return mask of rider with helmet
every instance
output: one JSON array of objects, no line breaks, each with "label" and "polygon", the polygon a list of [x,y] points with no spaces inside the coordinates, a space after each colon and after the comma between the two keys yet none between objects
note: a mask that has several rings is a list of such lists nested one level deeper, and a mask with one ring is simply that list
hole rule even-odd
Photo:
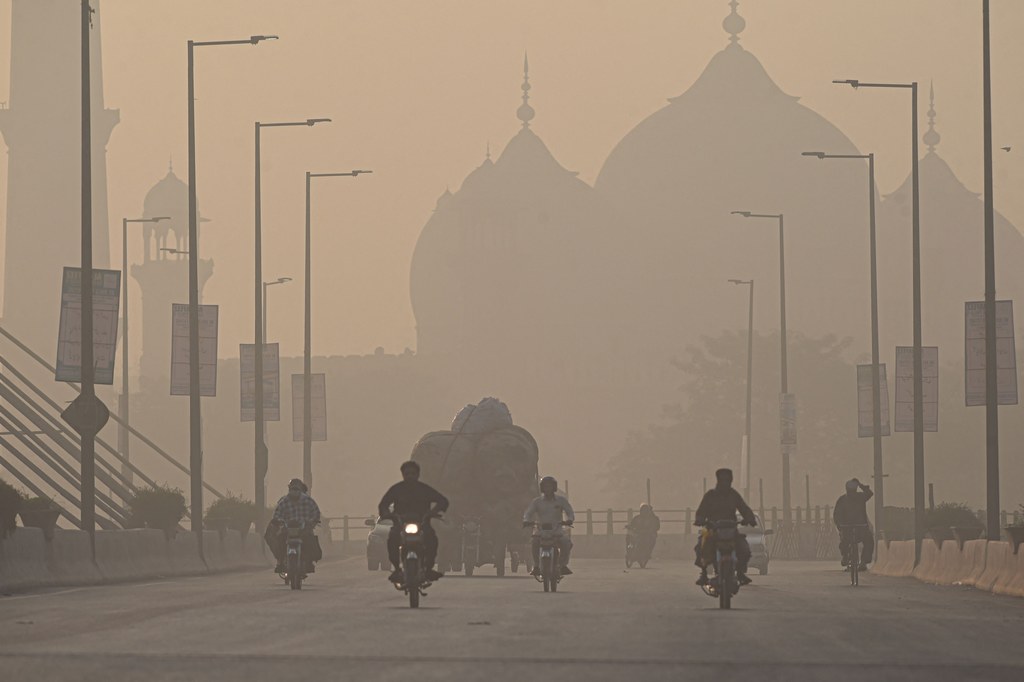
[{"label": "rider with helmet", "polygon": [[[756,526],[756,519],[753,512],[743,499],[739,492],[732,488],[733,474],[731,469],[724,468],[716,470],[716,486],[706,492],[696,512],[695,525],[703,526],[718,521],[735,521],[737,513],[742,517],[742,521],[745,525]],[[697,553],[697,565],[703,570],[696,584],[703,585],[708,583],[707,566],[715,562],[715,545],[713,533],[702,533],[699,541],[695,549]],[[746,574],[749,561],[751,557],[751,550],[744,534],[736,533],[735,549],[737,562],[736,573],[737,580],[742,586],[752,582]]]},{"label": "rider with helmet", "polygon": [[[566,498],[557,494],[557,480],[551,476],[544,476],[539,485],[542,495],[533,500],[523,514],[523,526],[528,527],[535,523],[539,525],[550,524],[560,538],[560,559],[562,575],[571,575],[572,573],[568,566],[572,544],[570,538],[561,532],[563,519],[571,526],[575,519],[574,511]],[[533,576],[541,576],[539,555],[540,551],[540,533],[534,533],[532,540]]]},{"label": "rider with helmet", "polygon": [[632,519],[626,526],[627,530],[631,531],[636,539],[637,546],[642,557],[650,557],[656,543],[657,535],[661,525],[659,517],[654,514],[651,505],[645,503],[640,506],[639,514]]},{"label": "rider with helmet", "polygon": [[286,524],[291,521],[297,521],[304,524],[304,541],[310,539],[309,546],[313,551],[307,553],[307,572],[313,572],[313,561],[319,560],[317,543],[312,529],[320,522],[321,514],[318,505],[308,493],[308,487],[301,479],[293,478],[288,482],[288,493],[279,500],[264,537],[278,563],[274,571],[279,573],[287,570],[285,565],[286,539]]},{"label": "rider with helmet", "polygon": [[863,543],[863,549],[859,566],[859,570],[867,570],[867,564],[872,562],[874,544],[874,537],[869,524],[866,507],[867,501],[873,497],[873,493],[869,487],[855,478],[845,482],[846,494],[841,496],[837,500],[834,508],[833,519],[837,526],[852,525],[861,526],[852,530],[852,533],[840,533],[840,542],[841,562],[844,567],[850,564],[849,558],[851,547],[855,542]]}]

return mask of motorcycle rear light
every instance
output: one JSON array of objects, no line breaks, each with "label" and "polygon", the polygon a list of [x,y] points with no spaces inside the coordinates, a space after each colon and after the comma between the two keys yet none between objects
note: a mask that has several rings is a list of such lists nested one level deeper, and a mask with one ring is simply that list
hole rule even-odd
[{"label": "motorcycle rear light", "polygon": [[408,534],[418,534],[419,528],[417,524],[413,523],[410,523],[405,526],[405,532]]}]

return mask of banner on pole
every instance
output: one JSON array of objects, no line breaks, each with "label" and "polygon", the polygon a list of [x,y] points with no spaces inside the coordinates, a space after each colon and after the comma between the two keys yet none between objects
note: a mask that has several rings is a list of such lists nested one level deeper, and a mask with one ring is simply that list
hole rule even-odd
[{"label": "banner on pole", "polygon": [[[858,364],[857,369],[858,401],[858,438],[870,438],[874,436],[873,393],[872,364]],[[891,436],[886,365],[882,362],[879,366],[879,375],[881,407],[881,436]]]},{"label": "banner on pole", "polygon": [[[263,393],[264,421],[281,421],[280,398],[280,370],[279,343],[265,344],[263,348]],[[241,422],[254,422],[256,417],[255,400],[256,396],[255,389],[256,382],[255,369],[255,344],[240,344]]]},{"label": "banner on pole", "polygon": [[[985,303],[981,302],[965,302],[965,396],[966,406],[986,406],[986,356]],[[1018,390],[1012,300],[996,301],[997,390],[997,404],[1002,405],[1018,405]]]},{"label": "banner on pole", "polygon": [[[312,407],[311,412],[311,441],[327,441],[326,394],[326,385],[325,374],[310,374]],[[293,442],[302,442],[304,438],[304,374],[293,374],[291,378],[292,400],[292,412]]]},{"label": "banner on pole", "polygon": [[[170,395],[190,395],[191,383],[190,379],[189,304],[172,304],[172,346]],[[199,305],[199,343],[200,395],[206,397],[215,397],[217,380],[218,305]]]},{"label": "banner on pole", "polygon": [[797,446],[797,425],[796,398],[795,394],[790,393],[780,394],[780,430],[781,444],[785,446]]},{"label": "banner on pole", "polygon": [[[895,432],[914,432],[914,384],[913,347],[896,347],[896,356]],[[923,422],[925,432],[938,432],[938,347],[922,347]]]},{"label": "banner on pole", "polygon": [[[113,385],[118,325],[121,278],[121,271],[94,269],[92,275],[93,311],[93,348],[94,382],[99,384]],[[66,382],[81,382],[82,273],[80,268],[64,267],[63,272],[55,380]]]}]

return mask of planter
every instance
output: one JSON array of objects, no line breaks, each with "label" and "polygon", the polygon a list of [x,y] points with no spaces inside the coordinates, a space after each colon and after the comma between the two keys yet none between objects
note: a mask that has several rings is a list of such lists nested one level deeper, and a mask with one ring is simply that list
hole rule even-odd
[{"label": "planter", "polygon": [[949,527],[934,527],[927,530],[926,537],[932,539],[937,545],[941,547],[942,542],[946,540],[954,540],[954,535],[952,529]]},{"label": "planter", "polygon": [[1012,543],[1014,554],[1016,554],[1021,543],[1024,542],[1024,526],[1011,526],[1004,528]]},{"label": "planter", "polygon": [[957,526],[950,529],[960,548],[962,551],[965,542],[980,539],[984,528],[971,526],[965,527],[961,526]]},{"label": "planter", "polygon": [[57,508],[22,510],[18,513],[25,527],[32,527],[42,529],[45,539],[50,542],[53,538],[56,524],[61,514],[61,510]]}]

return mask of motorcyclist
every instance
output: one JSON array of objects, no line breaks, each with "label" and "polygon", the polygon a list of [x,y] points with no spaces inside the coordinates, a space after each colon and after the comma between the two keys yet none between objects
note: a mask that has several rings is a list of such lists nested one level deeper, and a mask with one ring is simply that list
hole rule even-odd
[{"label": "motorcyclist", "polygon": [[[734,521],[738,512],[744,525],[756,526],[756,519],[753,512],[736,490],[732,488],[733,474],[731,469],[723,468],[716,471],[716,486],[706,492],[696,512],[695,525],[703,526],[718,521]],[[701,567],[701,574],[697,582],[698,586],[708,584],[707,566],[714,563],[715,557],[714,534],[702,534],[695,549],[697,556],[697,565]],[[737,582],[741,585],[751,584],[751,580],[747,575],[747,569],[751,556],[751,551],[745,535],[737,532],[735,542]]]},{"label": "motorcyclist", "polygon": [[641,556],[650,557],[656,544],[657,535],[661,525],[660,519],[654,514],[651,505],[645,503],[640,506],[639,514],[626,524],[626,528],[635,536],[636,547],[640,550]]},{"label": "motorcyclist", "polygon": [[861,483],[855,478],[845,482],[846,493],[838,498],[834,508],[833,519],[837,527],[847,525],[862,525],[848,533],[840,532],[840,542],[841,562],[843,566],[848,566],[850,562],[850,551],[854,541],[864,543],[858,570],[867,570],[867,564],[872,562],[874,544],[873,534],[869,524],[866,506],[867,501],[873,497],[873,493],[867,485]]},{"label": "motorcyclist", "polygon": [[[572,546],[571,539],[561,531],[563,519],[571,526],[575,519],[574,511],[566,498],[556,494],[557,482],[554,477],[544,476],[539,485],[542,495],[533,500],[523,514],[523,526],[528,527],[535,523],[539,525],[550,524],[559,538],[561,571],[561,575],[569,575],[573,573],[568,565]],[[532,538],[533,576],[541,576],[539,556],[540,550],[540,535],[536,531]]]},{"label": "motorcyclist", "polygon": [[[286,563],[286,543],[287,539],[286,524],[291,521],[297,521],[304,524],[304,542],[313,538],[313,528],[321,521],[321,514],[318,505],[308,493],[308,487],[301,479],[293,478],[288,483],[288,493],[279,499],[272,518],[264,536],[277,562],[275,572],[281,573],[287,570]],[[314,551],[306,552],[307,563],[306,572],[313,572],[313,561],[318,560],[316,553],[317,544],[312,540],[308,546]]]},{"label": "motorcyclist", "polygon": [[403,578],[400,553],[401,537],[401,525],[407,520],[421,525],[425,548],[424,567],[427,580],[432,582],[442,578],[443,574],[434,569],[438,546],[438,539],[436,533],[430,524],[430,517],[448,510],[449,500],[432,487],[420,481],[420,467],[418,463],[410,460],[403,463],[399,468],[404,479],[391,487],[383,496],[378,506],[379,517],[393,519],[394,523],[389,534],[387,543],[389,560],[395,570],[387,577],[390,582],[400,583]]}]

